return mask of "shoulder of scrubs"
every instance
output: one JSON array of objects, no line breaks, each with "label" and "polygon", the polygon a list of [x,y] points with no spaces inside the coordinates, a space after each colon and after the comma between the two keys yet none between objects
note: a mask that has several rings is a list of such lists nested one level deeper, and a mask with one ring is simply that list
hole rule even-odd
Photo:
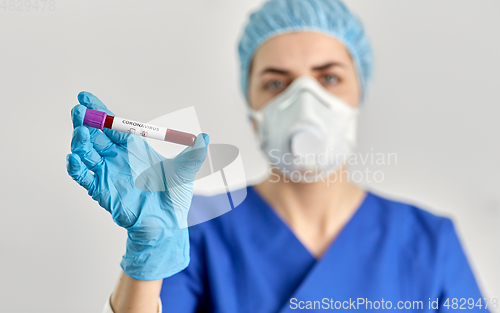
[{"label": "shoulder of scrubs", "polygon": [[[103,309],[102,313],[115,313],[112,309],[110,304],[111,298],[111,296],[106,302]],[[162,307],[161,298],[158,299],[159,308],[158,313],[162,313]]]},{"label": "shoulder of scrubs", "polygon": [[206,241],[210,241],[212,245],[218,245],[219,250],[222,254],[224,244],[214,239],[214,234],[221,235],[224,231],[227,220],[234,212],[239,210],[239,207],[226,213],[221,214],[229,203],[227,194],[219,194],[212,196],[206,196],[194,195],[189,214],[204,211],[213,216],[221,215],[217,217],[189,227],[190,249],[190,262],[186,269],[174,275],[163,280],[161,295],[162,303],[166,311],[171,312],[196,312],[199,307],[203,307],[208,304],[208,300],[206,290],[207,272],[206,265]]},{"label": "shoulder of scrubs", "polygon": [[431,293],[437,295],[443,300],[438,303],[443,303],[447,298],[451,302],[453,298],[459,299],[463,298],[467,299],[472,298],[478,301],[482,296],[470,265],[459,239],[453,223],[450,218],[439,216],[413,205],[391,200],[375,195],[375,200],[383,209],[379,217],[379,223],[392,224],[392,227],[383,227],[398,241],[399,251],[405,255],[406,261],[406,267],[403,272],[408,279],[408,288],[417,298],[419,290],[409,286],[426,286],[432,288]]}]

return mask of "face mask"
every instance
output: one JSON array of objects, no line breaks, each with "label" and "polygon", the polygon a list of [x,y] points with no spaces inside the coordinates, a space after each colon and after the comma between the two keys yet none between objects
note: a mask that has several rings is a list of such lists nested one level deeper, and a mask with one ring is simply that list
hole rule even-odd
[{"label": "face mask", "polygon": [[311,77],[304,76],[296,79],[281,93],[268,102],[262,110],[258,111],[250,109],[250,117],[256,120],[261,147],[273,166],[277,167],[283,174],[295,182],[312,182],[335,171],[344,164],[355,145],[358,109],[352,107],[326,89],[315,79]]}]

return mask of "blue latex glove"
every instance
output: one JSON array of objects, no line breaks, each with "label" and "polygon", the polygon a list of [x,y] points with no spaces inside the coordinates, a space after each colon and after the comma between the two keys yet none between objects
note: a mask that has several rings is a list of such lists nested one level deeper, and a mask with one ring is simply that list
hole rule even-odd
[{"label": "blue latex glove", "polygon": [[128,233],[126,252],[120,265],[128,276],[141,280],[154,280],[168,277],[184,269],[189,263],[189,243],[187,223],[187,213],[191,204],[194,179],[206,157],[209,136],[205,134],[198,135],[194,146],[185,149],[173,159],[167,159],[161,156],[140,137],[105,129],[103,131],[82,125],[86,108],[104,111],[114,116],[98,98],[87,92],[81,92],[78,96],[79,104],[72,109],[72,119],[74,128],[71,149],[72,153],[67,156],[67,170],[69,175],[88,191],[89,195],[111,214],[113,219],[118,225],[127,229]]}]

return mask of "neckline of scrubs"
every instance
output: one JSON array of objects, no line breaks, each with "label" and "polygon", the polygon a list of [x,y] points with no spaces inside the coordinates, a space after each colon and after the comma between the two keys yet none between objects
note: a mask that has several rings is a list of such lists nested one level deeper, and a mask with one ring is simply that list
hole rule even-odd
[{"label": "neckline of scrubs", "polygon": [[320,257],[316,258],[303,244],[285,221],[279,216],[268,202],[255,190],[254,186],[247,186],[247,194],[252,196],[259,202],[266,212],[267,216],[283,227],[302,249],[316,262],[320,261],[325,258],[325,256],[337,246],[339,245],[339,240],[344,240],[343,237],[349,237],[350,230],[356,228],[356,224],[363,221],[362,214],[369,206],[368,204],[373,196],[371,192],[365,190],[365,195],[363,199],[349,219],[329,244]]}]

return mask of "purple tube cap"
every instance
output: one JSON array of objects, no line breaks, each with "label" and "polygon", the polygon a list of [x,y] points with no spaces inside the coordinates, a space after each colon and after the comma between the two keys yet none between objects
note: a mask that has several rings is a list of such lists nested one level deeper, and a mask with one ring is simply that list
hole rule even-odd
[{"label": "purple tube cap", "polygon": [[83,124],[90,127],[97,128],[102,130],[104,127],[104,123],[107,116],[107,113],[100,111],[89,109],[87,109],[84,117]]}]

